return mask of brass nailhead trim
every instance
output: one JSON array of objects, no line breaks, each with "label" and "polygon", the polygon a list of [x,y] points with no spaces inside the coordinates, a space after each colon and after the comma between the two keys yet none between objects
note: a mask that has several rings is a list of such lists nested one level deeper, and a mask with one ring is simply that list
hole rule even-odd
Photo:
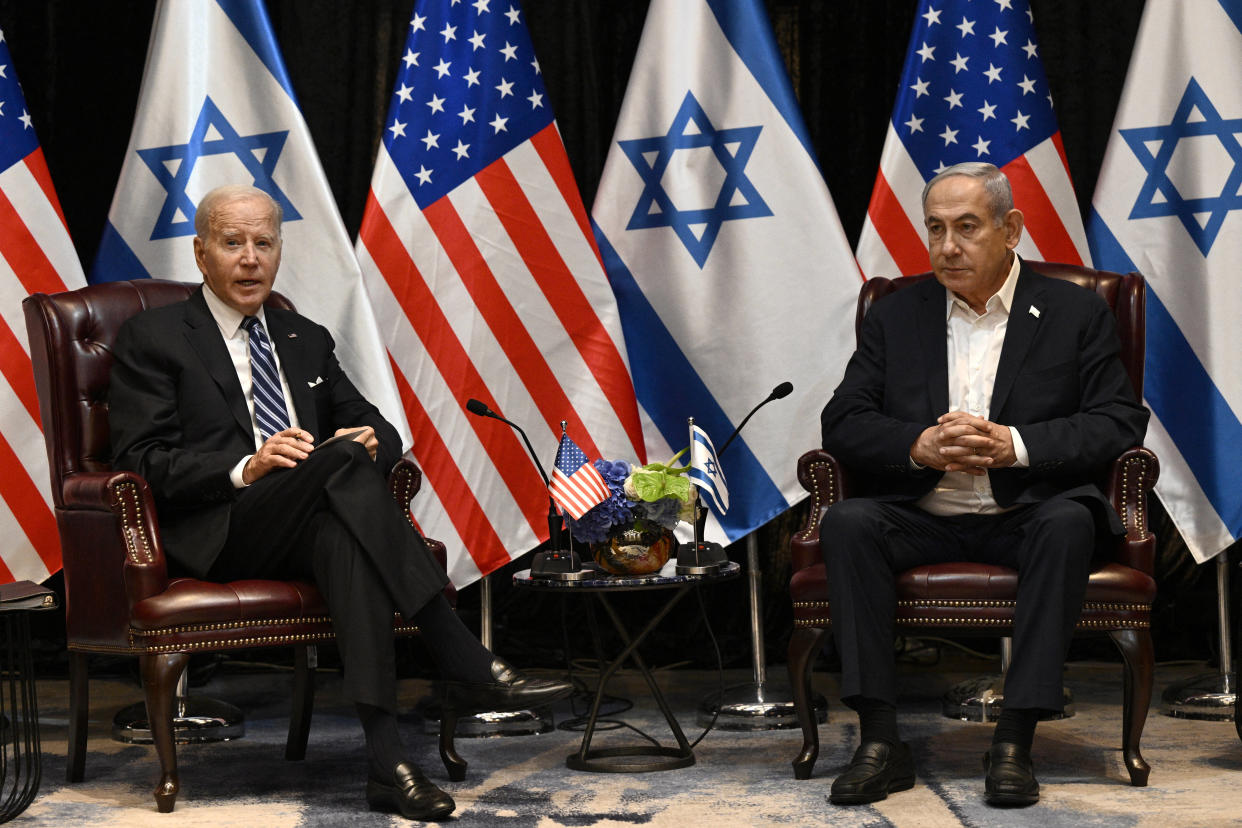
[{"label": "brass nailhead trim", "polygon": [[[150,564],[154,562],[154,556],[143,525],[141,501],[137,494],[137,486],[130,481],[115,486],[113,494],[120,509],[124,539],[130,559],[137,564]],[[142,550],[139,550],[136,539],[141,541]]]},{"label": "brass nailhead trim", "polygon": [[[1011,626],[1011,620],[976,619],[910,618],[901,620],[899,627],[913,626],[932,627],[992,627]],[[1118,619],[1114,621],[1102,620],[1080,620],[1075,627],[1089,629],[1150,629],[1150,622],[1146,620]],[[813,618],[809,619],[796,619],[794,624],[795,628],[809,628],[830,626],[831,622],[830,618]]]},{"label": "brass nailhead trim", "polygon": [[[807,527],[797,535],[802,541],[810,540],[819,527],[819,517],[822,505],[818,487],[813,487],[812,492],[814,500],[813,506],[809,516]],[[810,464],[809,468],[813,477],[820,468],[828,468],[828,496],[830,500],[836,500],[836,480],[832,470],[832,464],[821,461]]]}]

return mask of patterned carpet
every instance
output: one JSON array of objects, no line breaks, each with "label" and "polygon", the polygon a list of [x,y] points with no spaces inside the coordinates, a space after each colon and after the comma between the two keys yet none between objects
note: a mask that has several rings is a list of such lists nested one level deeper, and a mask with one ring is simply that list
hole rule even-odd
[{"label": "patterned carpet", "polygon": [[[940,826],[1224,826],[1242,822],[1242,748],[1231,724],[1174,719],[1151,711],[1142,746],[1152,769],[1150,787],[1131,788],[1120,757],[1120,669],[1117,664],[1070,664],[1065,680],[1076,696],[1077,716],[1039,726],[1034,755],[1044,797],[1032,809],[996,811],[983,805],[980,759],[990,739],[990,726],[949,721],[938,714],[943,689],[969,674],[912,669],[903,672],[901,727],[915,754],[919,779],[914,789],[872,806],[839,808],[826,804],[827,785],[853,751],[856,721],[836,704],[834,675],[816,674],[817,687],[831,701],[832,719],[821,727],[822,752],[813,780],[795,781],[789,763],[802,744],[799,731],[710,732],[696,749],[697,764],[686,769],[642,774],[595,774],[567,770],[564,759],[579,746],[581,734],[562,730],[536,736],[458,740],[458,750],[471,764],[465,782],[449,783],[429,737],[411,723],[407,737],[417,760],[458,802],[453,822],[462,826],[692,826],[831,825],[936,828]],[[108,736],[113,713],[140,697],[133,683],[110,679],[92,683],[91,735],[85,782],[69,786],[64,781],[68,683],[43,681],[39,688],[44,749],[44,780],[38,799],[12,824],[36,826],[259,826],[263,828],[404,825],[402,818],[367,812],[363,794],[365,763],[360,729],[339,694],[339,677],[321,674],[307,760],[295,763],[283,761],[289,675],[224,671],[200,692],[236,703],[247,711],[247,733],[241,741],[180,747],[182,789],[174,815],[156,814],[150,794],[159,773],[153,748],[115,743]],[[715,673],[674,670],[659,673],[661,682],[691,741],[700,733],[692,714],[699,699],[718,685]],[[635,702],[633,708],[616,716],[669,744],[671,740],[640,680],[622,673],[608,689]],[[1202,664],[1158,667],[1157,694],[1168,684],[1203,671]],[[599,733],[595,746],[633,744],[638,737],[628,729]],[[426,690],[425,682],[407,681],[402,700],[413,705]],[[734,671],[726,680],[743,681],[748,674]],[[570,714],[568,702],[558,713],[562,720]]]}]

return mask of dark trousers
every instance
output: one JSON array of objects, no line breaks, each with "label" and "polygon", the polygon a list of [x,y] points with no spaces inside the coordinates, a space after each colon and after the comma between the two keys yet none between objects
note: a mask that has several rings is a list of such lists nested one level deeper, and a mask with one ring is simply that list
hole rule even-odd
[{"label": "dark trousers", "polygon": [[447,584],[447,576],[388,493],[385,478],[360,443],[338,442],[317,450],[295,468],[273,472],[240,491],[230,513],[230,526],[227,540],[208,577],[220,581],[250,578],[299,578],[315,582],[328,604],[344,669],[344,690],[348,699],[396,712],[395,663],[392,630],[394,611],[409,619]]},{"label": "dark trousers", "polygon": [[827,510],[820,535],[828,582],[833,632],[842,663],[842,699],[858,696],[896,703],[896,670],[893,651],[897,574],[919,565],[963,561],[1001,565],[1018,571],[1018,595],[1014,618],[1013,657],[1005,680],[1006,707],[1062,710],[1062,669],[1076,622],[1081,613],[1094,545],[1094,522],[1089,507],[1072,499],[1053,499],[996,515],[932,516],[911,503],[884,502],[857,497],[841,501]]}]

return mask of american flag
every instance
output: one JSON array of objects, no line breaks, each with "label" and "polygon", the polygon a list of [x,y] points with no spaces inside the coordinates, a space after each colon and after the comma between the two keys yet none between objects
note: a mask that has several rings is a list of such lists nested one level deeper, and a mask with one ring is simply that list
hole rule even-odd
[{"label": "american flag", "polygon": [[582,451],[567,435],[563,435],[557,450],[552,479],[549,486],[549,492],[554,501],[576,521],[592,508],[607,499],[611,493],[601,473],[591,465]]},{"label": "american flag", "polygon": [[461,587],[548,539],[544,483],[513,430],[465,413],[464,402],[473,397],[528,428],[536,452],[553,452],[564,419],[591,455],[645,459],[642,431],[615,304],[553,116],[520,5],[512,0],[419,0],[410,24],[356,249],[364,278],[391,361],[414,439],[413,452],[428,485],[416,504],[423,529],[450,547],[449,575]]},{"label": "american flag", "polygon": [[0,407],[0,582],[19,580],[42,581],[61,568],[61,556],[50,491],[50,480],[31,363],[24,332],[21,300],[28,294],[38,292],[52,293],[84,286],[85,282],[18,80],[8,45],[0,31],[0,292],[0,368],[3,403]]},{"label": "american flag", "polygon": [[1028,258],[1079,264],[1090,261],[1082,220],[1075,197],[1027,0],[921,0],[868,212],[855,255],[865,276],[921,273],[929,269],[920,198],[925,182],[947,166],[966,161],[990,162],[1005,171],[1013,187],[1016,207],[1024,213],[1026,231],[1017,251]]}]

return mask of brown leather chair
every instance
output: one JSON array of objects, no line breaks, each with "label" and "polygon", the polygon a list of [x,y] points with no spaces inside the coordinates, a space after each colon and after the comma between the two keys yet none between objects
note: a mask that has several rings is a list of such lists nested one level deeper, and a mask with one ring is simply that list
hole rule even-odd
[{"label": "brown leather chair", "polygon": [[[1156,455],[1143,447],[1132,447],[1115,460],[1101,486],[1123,521],[1127,533],[1110,549],[1111,554],[1093,564],[1078,632],[1107,633],[1121,652],[1124,662],[1122,742],[1131,785],[1146,786],[1150,768],[1140,754],[1140,740],[1152,694],[1154,650],[1150,632],[1151,605],[1157,590],[1152,576],[1155,539],[1147,527],[1146,498],[1160,471]],[[810,667],[831,626],[825,570],[819,547],[819,526],[826,508],[851,494],[849,474],[829,452],[814,449],[799,458],[798,479],[813,498],[808,518],[791,540],[793,574],[790,583],[795,628],[788,648],[788,663],[796,711],[804,735],[803,749],[793,763],[796,778],[809,779],[818,754],[818,732],[810,702]],[[919,566],[898,576],[896,628],[902,632],[952,631],[989,636],[1011,635],[1017,591],[1017,572],[1003,567],[966,562]],[[1074,282],[1101,295],[1116,313],[1123,362],[1140,400],[1143,380],[1145,283],[1140,273],[1118,274],[1069,265],[1028,262],[1039,273]],[[932,276],[928,273],[899,279],[873,278],[864,284],[857,304],[856,334],[871,304],[900,288]]]},{"label": "brown leather chair", "polygon": [[[179,786],[172,721],[175,686],[192,653],[291,645],[296,657],[286,760],[305,758],[314,687],[309,647],[335,638],[326,605],[315,585],[300,581],[250,580],[220,583],[170,576],[151,491],[140,475],[112,470],[106,393],[113,359],[110,348],[122,323],[140,310],[184,300],[197,285],[158,280],[138,280],[97,285],[53,295],[33,294],[23,301],[50,469],[55,512],[62,548],[66,597],[66,623],[70,665],[70,715],[67,778],[71,783],[83,780],[88,724],[88,654],[131,655],[139,659],[150,726],[161,766],[161,779],[154,793],[159,812],[172,811]],[[408,515],[408,504],[421,485],[421,472],[412,462],[400,460],[389,475],[389,490]],[[451,779],[464,779],[466,764],[454,750],[452,723],[443,723],[439,749]],[[417,632],[395,615],[393,628],[398,635]],[[293,308],[285,298],[274,292],[267,305]],[[444,562],[444,545],[429,540],[435,554]]]}]

